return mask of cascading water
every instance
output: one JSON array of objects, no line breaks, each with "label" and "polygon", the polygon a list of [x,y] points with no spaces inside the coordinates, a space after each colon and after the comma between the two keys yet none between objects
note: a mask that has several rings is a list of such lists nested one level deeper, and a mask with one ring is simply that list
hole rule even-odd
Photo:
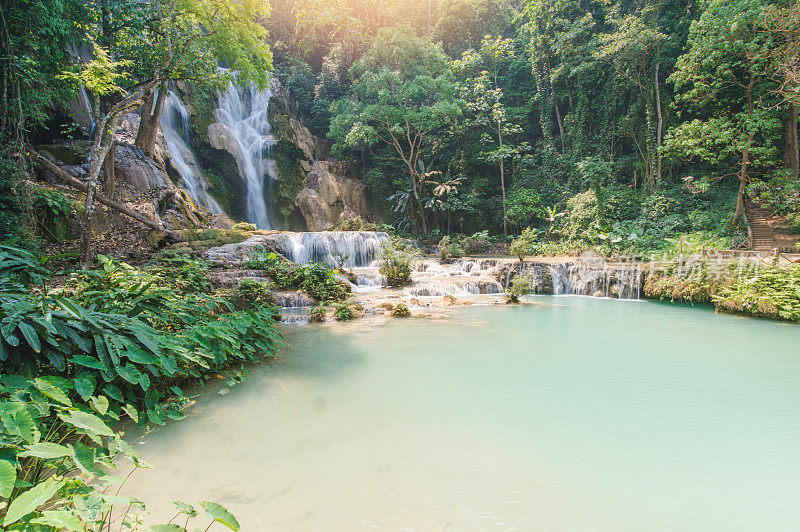
[{"label": "cascading water", "polygon": [[267,202],[271,200],[272,184],[276,175],[275,163],[271,158],[271,148],[274,143],[268,118],[268,107],[272,93],[269,89],[259,90],[252,85],[246,88],[239,87],[231,83],[225,92],[219,94],[219,106],[216,112],[218,121],[227,127],[238,145],[240,171],[246,187],[246,213],[248,220],[261,229],[271,229],[271,225]]},{"label": "cascading water", "polygon": [[189,113],[180,98],[173,92],[169,91],[165,100],[161,118],[161,125],[168,149],[172,164],[180,175],[183,188],[185,188],[193,200],[209,209],[212,214],[222,214],[223,210],[219,205],[207,192],[204,180],[199,172],[199,166],[193,154],[189,140]]},{"label": "cascading water", "polygon": [[612,265],[604,263],[599,264],[578,262],[572,263],[554,264],[550,265],[550,274],[554,295],[576,295],[602,297],[610,297],[624,299],[640,299],[642,278],[642,269],[637,265]]},{"label": "cascading water", "polygon": [[339,259],[346,257],[341,266],[348,268],[369,266],[380,258],[380,247],[382,242],[388,239],[388,234],[380,232],[332,232],[311,232],[289,233],[270,235],[267,239],[271,245],[288,259],[294,262],[306,264],[316,262],[322,262],[332,266],[339,266]]}]

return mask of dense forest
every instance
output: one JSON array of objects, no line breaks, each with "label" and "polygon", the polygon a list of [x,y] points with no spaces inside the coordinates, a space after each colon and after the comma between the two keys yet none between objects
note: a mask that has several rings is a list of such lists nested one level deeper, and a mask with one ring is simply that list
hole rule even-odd
[{"label": "dense forest", "polygon": [[744,233],[740,220],[747,197],[787,217],[790,226],[798,227],[797,52],[800,11],[794,2],[740,1],[493,1],[485,0],[292,2],[180,2],[156,5],[112,0],[106,1],[16,1],[5,8],[3,82],[4,233],[19,229],[13,213],[31,213],[23,178],[33,170],[25,145],[83,133],[53,109],[65,106],[78,87],[94,101],[95,129],[97,156],[89,180],[102,181],[102,160],[112,149],[111,132],[123,114],[146,106],[136,143],[151,155],[165,93],[156,89],[172,79],[218,89],[235,70],[241,83],[267,84],[271,70],[288,90],[306,127],[330,144],[334,156],[356,162],[379,216],[399,230],[423,236],[487,231],[494,235],[514,235],[531,226],[543,234],[557,224],[563,241],[636,241],[635,250],[649,249],[680,233],[722,247],[742,245]]}]

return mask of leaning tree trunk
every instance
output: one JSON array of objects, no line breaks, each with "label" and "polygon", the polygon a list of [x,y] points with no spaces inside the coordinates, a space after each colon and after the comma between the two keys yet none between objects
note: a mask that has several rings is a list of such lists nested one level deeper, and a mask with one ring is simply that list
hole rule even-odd
[{"label": "leaning tree trunk", "polygon": [[152,92],[148,97],[142,107],[141,118],[135,144],[143,149],[146,155],[150,157],[154,156],[157,135],[160,125],[160,121],[166,97],[166,90],[163,89]]}]

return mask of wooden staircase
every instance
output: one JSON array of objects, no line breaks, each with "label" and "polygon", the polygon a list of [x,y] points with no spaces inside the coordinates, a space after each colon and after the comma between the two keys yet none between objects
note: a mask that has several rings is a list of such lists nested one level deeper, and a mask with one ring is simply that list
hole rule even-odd
[{"label": "wooden staircase", "polygon": [[745,201],[745,218],[749,227],[750,245],[754,251],[769,252],[776,250],[783,252],[796,251],[795,244],[800,240],[800,236],[790,234],[786,228],[784,220],[750,201]]}]

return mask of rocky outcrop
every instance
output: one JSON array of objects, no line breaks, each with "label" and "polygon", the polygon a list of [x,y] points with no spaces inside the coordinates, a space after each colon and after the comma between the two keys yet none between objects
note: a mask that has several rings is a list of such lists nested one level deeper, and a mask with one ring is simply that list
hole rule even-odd
[{"label": "rocky outcrop", "polygon": [[359,181],[346,176],[347,164],[331,160],[314,162],[304,181],[304,186],[295,199],[295,204],[300,210],[305,220],[309,231],[322,231],[330,229],[340,220],[357,216],[364,218],[369,217],[369,209],[366,198],[364,185]]}]

